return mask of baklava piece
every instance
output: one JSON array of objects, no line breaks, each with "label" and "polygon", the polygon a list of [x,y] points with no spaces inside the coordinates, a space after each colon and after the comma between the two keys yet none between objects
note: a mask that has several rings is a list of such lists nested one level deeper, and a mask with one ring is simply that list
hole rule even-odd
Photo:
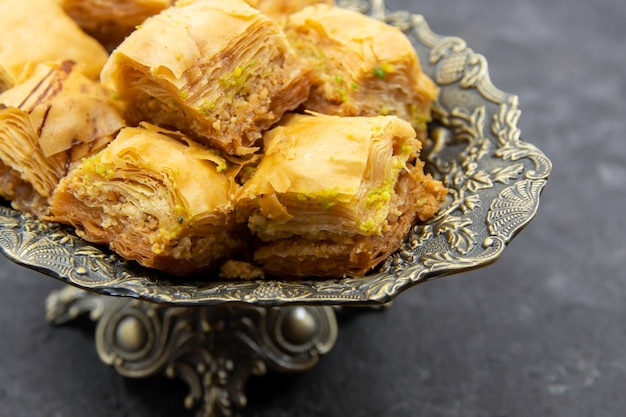
[{"label": "baklava piece", "polygon": [[271,276],[362,276],[399,248],[404,237],[415,221],[430,218],[439,208],[446,193],[442,184],[423,172],[423,164],[417,157],[422,146],[410,124],[394,116],[362,117],[344,117],[321,115],[293,115],[286,116],[280,125],[264,134],[265,154],[253,175],[242,187],[238,196],[238,213],[261,242],[254,254],[254,260]]},{"label": "baklava piece", "polygon": [[71,61],[58,64],[42,64],[36,67],[29,78],[0,94],[0,195],[11,201],[15,208],[40,217],[48,212],[47,199],[71,166],[82,158],[100,150],[111,140],[124,124],[120,104],[112,100],[110,91],[80,73]]},{"label": "baklava piece", "polygon": [[58,61],[71,60],[77,63],[78,69],[92,79],[97,79],[101,69],[108,57],[108,53],[96,40],[85,34],[75,22],[65,14],[56,1],[46,0],[2,0],[0,4],[0,29],[3,33],[0,37],[0,65],[12,79],[14,83],[20,82],[29,76],[31,72],[38,64],[50,61]]},{"label": "baklava piece", "polygon": [[73,225],[80,236],[91,242],[107,245],[126,259],[138,261],[141,265],[182,276],[218,266],[220,262],[245,246],[245,236],[237,232],[239,226],[235,223],[233,197],[237,186],[231,173],[226,169],[226,162],[215,151],[201,146],[178,133],[163,130],[147,124],[137,127],[124,128],[102,152],[86,159],[63,179],[51,199],[52,220]]},{"label": "baklava piece", "polygon": [[418,57],[409,39],[397,28],[368,16],[341,8],[316,4],[290,16],[284,30],[297,53],[311,62],[313,66],[313,85],[310,96],[303,107],[308,110],[332,115],[353,116],[395,115],[410,123],[422,135],[430,118],[431,102],[436,97],[438,90],[430,78],[422,72]]},{"label": "baklava piece", "polygon": [[113,52],[102,73],[103,81],[117,91],[128,106],[127,118],[133,124],[145,121],[182,131],[200,142],[219,148],[229,154],[242,155],[255,152],[262,132],[278,121],[285,112],[295,108],[307,98],[310,86],[306,70],[291,48],[279,24],[240,0],[182,0],[161,13],[148,19]]},{"label": "baklava piece", "polygon": [[111,50],[120,43],[147,18],[158,13],[171,5],[174,0],[60,0],[60,4],[64,10],[81,28],[103,44],[107,49]]}]

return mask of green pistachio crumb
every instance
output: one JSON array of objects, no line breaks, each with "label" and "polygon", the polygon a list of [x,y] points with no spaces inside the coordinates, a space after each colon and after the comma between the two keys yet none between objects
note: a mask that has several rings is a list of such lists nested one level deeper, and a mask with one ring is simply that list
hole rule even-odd
[{"label": "green pistachio crumb", "polygon": [[319,206],[324,210],[330,210],[335,204],[335,202],[327,201],[328,200],[324,200],[319,202]]},{"label": "green pistachio crumb", "polygon": [[216,171],[219,173],[223,172],[227,167],[226,163],[221,163],[216,166]]},{"label": "green pistachio crumb", "polygon": [[347,93],[344,89],[342,89],[338,90],[339,95],[340,94],[342,102],[346,102],[349,101],[349,97]]}]

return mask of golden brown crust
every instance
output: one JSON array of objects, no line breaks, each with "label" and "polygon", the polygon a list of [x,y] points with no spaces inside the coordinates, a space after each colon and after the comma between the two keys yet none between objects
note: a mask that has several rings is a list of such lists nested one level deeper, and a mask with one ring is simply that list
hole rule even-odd
[{"label": "golden brown crust", "polygon": [[249,280],[262,279],[265,277],[265,273],[262,268],[249,262],[241,261],[233,259],[230,259],[221,265],[219,274],[220,278],[229,279],[238,279]]},{"label": "golden brown crust", "polygon": [[0,162],[0,196],[11,201],[11,205],[14,209],[29,213],[38,218],[42,217],[48,214],[48,203],[47,198],[38,193],[31,184],[23,180],[18,172]]},{"label": "golden brown crust", "polygon": [[219,148],[230,154],[242,155],[258,151],[256,144],[262,132],[278,121],[284,112],[295,108],[308,97],[310,84],[307,76],[308,70],[294,54],[278,24],[240,0],[224,1],[212,0],[178,1],[176,5],[145,21],[141,28],[133,33],[113,52],[102,73],[103,81],[114,88],[128,104],[127,119],[134,124],[144,121],[178,129],[199,141]]},{"label": "golden brown crust", "polygon": [[254,259],[269,275],[297,277],[312,276],[332,277],[351,276],[363,276],[394,252],[400,248],[404,238],[416,220],[422,217],[430,218],[441,205],[446,191],[439,181],[434,180],[428,175],[424,176],[421,167],[413,167],[408,171],[404,171],[398,181],[388,220],[392,227],[381,235],[367,236],[360,235],[352,236],[336,236],[331,239],[320,240],[295,237],[263,243],[254,253]]},{"label": "golden brown crust", "polygon": [[335,4],[334,0],[244,0],[250,5],[256,8],[282,25],[284,25],[289,15],[297,12],[311,5],[318,4],[324,4],[333,5]]},{"label": "golden brown crust", "polygon": [[5,91],[14,86],[15,83],[13,78],[1,65],[0,67],[0,93],[1,93]]},{"label": "golden brown crust", "polygon": [[0,40],[0,64],[12,78],[14,82],[19,82],[30,75],[31,70],[38,64],[50,61],[72,60],[77,64],[79,70],[92,79],[98,79],[100,71],[108,56],[106,51],[96,40],[85,34],[73,20],[65,14],[56,1],[44,0],[2,0],[0,4],[0,26],[2,33]]},{"label": "golden brown crust", "polygon": [[146,125],[141,128],[124,128],[112,143],[99,154],[84,160],[63,179],[50,200],[52,215],[49,219],[73,225],[81,236],[94,243],[107,244],[123,257],[137,261],[143,265],[179,275],[183,275],[215,267],[222,261],[244,246],[246,235],[241,233],[234,220],[232,197],[236,186],[232,175],[223,169],[222,161],[211,151],[189,141],[179,134]]},{"label": "golden brown crust", "polygon": [[14,193],[9,186],[0,193],[6,198],[13,200],[13,205],[40,218],[46,211],[44,203],[73,163],[103,148],[124,124],[118,104],[111,100],[109,91],[81,74],[71,62],[67,61],[61,64],[42,64],[36,67],[29,78],[0,94],[0,162],[19,178],[21,192]]},{"label": "golden brown crust", "polygon": [[442,184],[423,173],[423,163],[416,159],[420,145],[410,124],[394,116],[364,117],[339,117],[319,115],[291,115],[264,136],[266,152],[255,173],[240,189],[237,202],[239,213],[262,243],[254,252],[254,259],[269,275],[290,276],[316,275],[320,276],[363,275],[399,247],[402,239],[416,219],[430,218],[440,206],[446,193]]},{"label": "golden brown crust", "polygon": [[407,161],[419,148],[420,143],[415,140],[415,133],[409,124],[393,116],[343,118],[336,116],[291,114],[276,127],[264,134],[264,155],[254,175],[242,187],[238,196],[238,206],[242,214],[247,214],[249,227],[264,241],[292,235],[312,235],[319,239],[326,233],[343,234],[378,234],[388,227],[385,222],[389,203],[397,177]]},{"label": "golden brown crust", "polygon": [[422,72],[418,57],[409,39],[398,29],[373,18],[345,9],[316,4],[290,16],[286,25],[285,32],[297,53],[311,62],[313,66],[313,86],[309,98],[302,108],[316,112],[344,116],[356,116],[395,115],[411,123],[421,133],[430,119],[430,104],[437,94],[437,89],[434,83]]},{"label": "golden brown crust", "polygon": [[100,42],[110,51],[118,45],[147,18],[156,14],[170,6],[174,0],[60,0],[60,4],[63,9],[81,28]]}]

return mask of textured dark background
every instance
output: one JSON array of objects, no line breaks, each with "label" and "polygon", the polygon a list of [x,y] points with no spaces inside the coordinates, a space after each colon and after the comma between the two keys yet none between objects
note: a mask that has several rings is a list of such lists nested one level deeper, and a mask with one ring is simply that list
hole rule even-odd
[{"label": "textured dark background", "polygon": [[[341,320],[338,344],[313,370],[301,375],[275,375],[250,381],[249,406],[244,416],[483,417],[554,416],[581,417],[625,416],[626,341],[626,145],[626,3],[622,0],[479,0],[387,1],[391,9],[422,13],[436,33],[463,37],[474,50],[486,56],[494,84],[505,91],[519,95],[522,114],[519,124],[524,138],[540,147],[555,164],[536,219],[515,239],[498,262],[484,269],[435,281],[412,289],[398,297],[387,311],[367,311]],[[48,292],[62,285],[49,278],[13,265],[4,259],[0,260],[0,417],[38,416],[43,417],[186,416],[182,403],[187,389],[181,382],[158,378],[145,380],[128,380],[99,362],[93,342],[93,329],[87,324],[53,328],[44,321],[44,301]]]}]

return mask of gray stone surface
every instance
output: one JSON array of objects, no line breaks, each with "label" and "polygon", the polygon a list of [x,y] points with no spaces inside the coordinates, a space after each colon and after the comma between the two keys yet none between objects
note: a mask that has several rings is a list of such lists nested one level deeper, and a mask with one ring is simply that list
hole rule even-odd
[{"label": "gray stone surface", "polygon": [[[335,348],[313,370],[301,375],[277,375],[251,381],[246,416],[509,417],[525,416],[612,417],[624,416],[626,371],[626,189],[626,3],[622,0],[499,0],[465,0],[413,1],[388,0],[389,7],[422,13],[436,33],[459,36],[488,59],[492,82],[502,90],[519,95],[522,114],[519,124],[524,138],[540,147],[555,164],[537,217],[512,243],[498,263],[483,269],[435,281],[412,289],[397,298],[391,309],[340,316],[340,337]],[[99,362],[93,343],[93,329],[88,323],[52,328],[44,321],[44,300],[48,292],[62,284],[0,259],[0,417],[151,416],[184,416],[185,385],[164,379],[127,380]]]}]

